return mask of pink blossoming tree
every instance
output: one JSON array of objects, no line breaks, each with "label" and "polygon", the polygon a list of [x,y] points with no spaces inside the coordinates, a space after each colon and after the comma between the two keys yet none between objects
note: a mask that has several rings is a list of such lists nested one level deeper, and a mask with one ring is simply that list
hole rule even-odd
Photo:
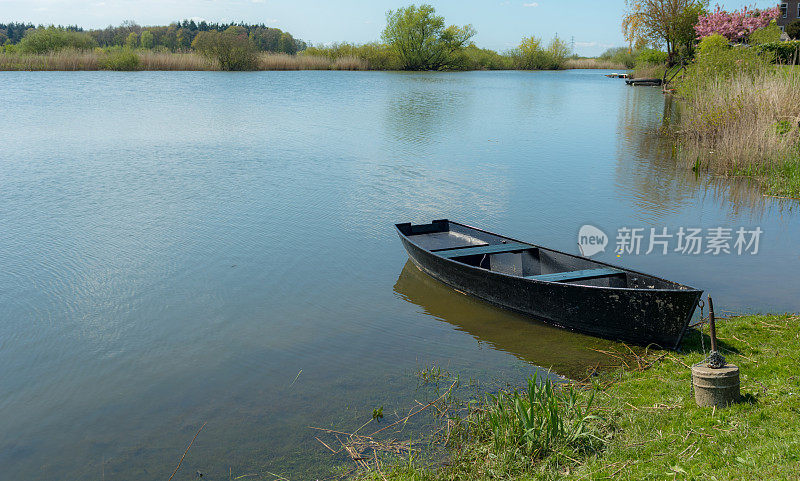
[{"label": "pink blossoming tree", "polygon": [[717,4],[715,11],[707,15],[700,16],[694,30],[700,39],[716,34],[720,34],[732,42],[738,42],[746,40],[752,32],[760,28],[767,27],[771,22],[779,17],[780,13],[778,6],[771,9],[765,10],[753,9],[745,7],[740,11],[726,12]]}]

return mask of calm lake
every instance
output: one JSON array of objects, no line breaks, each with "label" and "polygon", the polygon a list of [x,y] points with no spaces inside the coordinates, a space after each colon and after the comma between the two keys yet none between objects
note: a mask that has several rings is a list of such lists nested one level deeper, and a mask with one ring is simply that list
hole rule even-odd
[{"label": "calm lake", "polygon": [[[318,444],[309,425],[351,431],[369,419],[379,405],[390,422],[428,396],[413,373],[434,363],[488,390],[520,382],[542,366],[575,378],[608,358],[592,349],[615,348],[611,342],[560,331],[467,298],[422,275],[407,259],[392,224],[448,218],[576,254],[579,228],[589,223],[610,236],[608,249],[596,257],[710,291],[719,311],[800,311],[800,212],[796,201],[765,198],[746,183],[695,175],[670,160],[670,149],[651,134],[670,113],[658,88],[631,88],[596,71],[557,72],[385,73],[380,72],[138,73],[84,72],[1,73],[0,181],[0,478],[33,480],[167,479],[199,427],[207,421],[175,479],[193,479],[200,470],[209,480],[269,471],[295,480],[324,475],[348,461]],[[762,228],[758,254],[686,255],[614,255],[616,232],[621,228]]]}]

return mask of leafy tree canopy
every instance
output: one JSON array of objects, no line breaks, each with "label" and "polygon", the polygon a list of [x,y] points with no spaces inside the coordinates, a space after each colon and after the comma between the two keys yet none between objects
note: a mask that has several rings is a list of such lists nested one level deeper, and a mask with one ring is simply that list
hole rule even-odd
[{"label": "leafy tree canopy", "polygon": [[641,49],[648,45],[665,46],[671,62],[674,61],[681,48],[692,49],[695,42],[694,28],[698,21],[698,17],[706,11],[709,0],[626,0],[627,10],[623,20],[622,28],[626,39],[632,48]]},{"label": "leafy tree canopy", "polygon": [[792,22],[786,26],[785,31],[790,38],[794,40],[800,40],[800,19]]},{"label": "leafy tree canopy", "polygon": [[472,25],[458,26],[453,25],[445,27],[444,17],[436,15],[434,7],[429,5],[413,6],[387,11],[387,23],[381,38],[396,52],[405,70],[438,70],[446,68],[456,60],[460,51],[470,43],[470,39],[477,33]]},{"label": "leafy tree canopy", "polygon": [[245,29],[240,26],[231,26],[222,32],[216,31],[202,31],[198,33],[192,43],[192,47],[200,53],[218,61],[221,69],[231,71],[251,70],[255,69],[257,61],[255,46],[248,36]]}]

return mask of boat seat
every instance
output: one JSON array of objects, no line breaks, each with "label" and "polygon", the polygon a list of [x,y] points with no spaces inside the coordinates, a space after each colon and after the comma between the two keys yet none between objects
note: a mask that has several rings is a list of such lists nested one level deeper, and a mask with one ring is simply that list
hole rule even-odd
[{"label": "boat seat", "polygon": [[530,249],[534,249],[534,247],[530,245],[518,243],[508,243],[506,244],[500,244],[477,246],[449,249],[436,250],[431,251],[440,256],[449,259],[451,258],[477,255],[502,253],[518,251]]},{"label": "boat seat", "polygon": [[580,280],[585,280],[614,275],[624,274],[624,271],[618,269],[608,268],[602,268],[582,270],[554,273],[530,276],[526,276],[526,278],[548,282],[564,282]]}]

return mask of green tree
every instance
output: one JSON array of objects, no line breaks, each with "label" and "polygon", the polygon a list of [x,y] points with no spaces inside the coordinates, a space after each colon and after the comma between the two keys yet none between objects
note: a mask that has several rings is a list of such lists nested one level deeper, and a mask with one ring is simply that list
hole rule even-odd
[{"label": "green tree", "polygon": [[767,26],[756,30],[750,34],[748,41],[749,45],[759,45],[767,43],[771,43],[780,41],[781,35],[781,31],[776,22],[774,20]]},{"label": "green tree", "polygon": [[297,46],[295,41],[293,37],[287,32],[283,32],[280,36],[278,42],[277,51],[288,54],[293,55],[297,53]]},{"label": "green tree", "polygon": [[176,50],[187,50],[192,47],[194,39],[190,30],[183,28],[179,28],[176,33]]},{"label": "green tree", "polygon": [[695,26],[697,25],[699,17],[708,13],[708,6],[709,0],[700,0],[686,6],[676,17],[673,33],[674,39],[675,51],[684,58],[692,58],[698,41]]},{"label": "green tree", "polygon": [[794,40],[800,40],[800,19],[799,19],[792,22],[786,26],[785,31],[790,38]]},{"label": "green tree", "polygon": [[547,48],[547,52],[552,62],[553,69],[562,69],[565,64],[568,57],[572,54],[572,50],[568,44],[557,36],[550,42]]},{"label": "green tree", "polygon": [[192,43],[192,47],[203,55],[218,61],[221,69],[231,71],[251,70],[255,69],[257,62],[256,50],[245,29],[239,26],[232,26],[223,32],[213,31],[203,31],[198,33]]},{"label": "green tree", "polygon": [[534,36],[522,38],[518,48],[514,53],[516,68],[524,70],[531,70],[542,69],[546,61],[546,55],[542,48],[542,40]]},{"label": "green tree", "polygon": [[704,12],[708,4],[708,0],[626,0],[627,10],[622,23],[622,28],[626,39],[633,48],[640,49],[650,44],[657,46],[665,46],[671,63],[675,62],[682,46],[689,44],[694,45],[694,26],[700,13]]},{"label": "green tree", "polygon": [[542,40],[537,36],[523,38],[518,48],[512,54],[516,68],[524,70],[557,70],[563,68],[567,59],[572,52],[568,44],[556,36],[548,45],[547,48],[543,48]]},{"label": "green tree", "polygon": [[28,30],[25,35],[19,43],[19,50],[24,53],[33,53],[40,54],[69,48],[81,50],[85,50],[93,48],[97,44],[88,33],[72,31],[51,26],[46,28],[40,28]]},{"label": "green tree", "polygon": [[275,52],[279,51],[279,41],[283,32],[279,29],[275,28],[260,27],[260,26],[250,30],[249,37],[259,51],[264,51]]},{"label": "green tree", "polygon": [[470,25],[460,27],[452,25],[445,27],[444,17],[435,15],[435,9],[429,5],[418,6],[412,5],[410,7],[387,11],[387,24],[381,37],[396,53],[404,69],[409,70],[439,70],[448,68],[458,60],[458,55],[462,49],[468,45],[470,40],[476,33],[475,29]]},{"label": "green tree", "polygon": [[124,45],[126,48],[133,49],[137,47],[139,43],[139,37],[135,32],[131,32],[126,38]]},{"label": "green tree", "polygon": [[143,30],[140,36],[140,43],[141,47],[148,49],[152,49],[155,45],[155,39],[153,34],[148,30]]}]

